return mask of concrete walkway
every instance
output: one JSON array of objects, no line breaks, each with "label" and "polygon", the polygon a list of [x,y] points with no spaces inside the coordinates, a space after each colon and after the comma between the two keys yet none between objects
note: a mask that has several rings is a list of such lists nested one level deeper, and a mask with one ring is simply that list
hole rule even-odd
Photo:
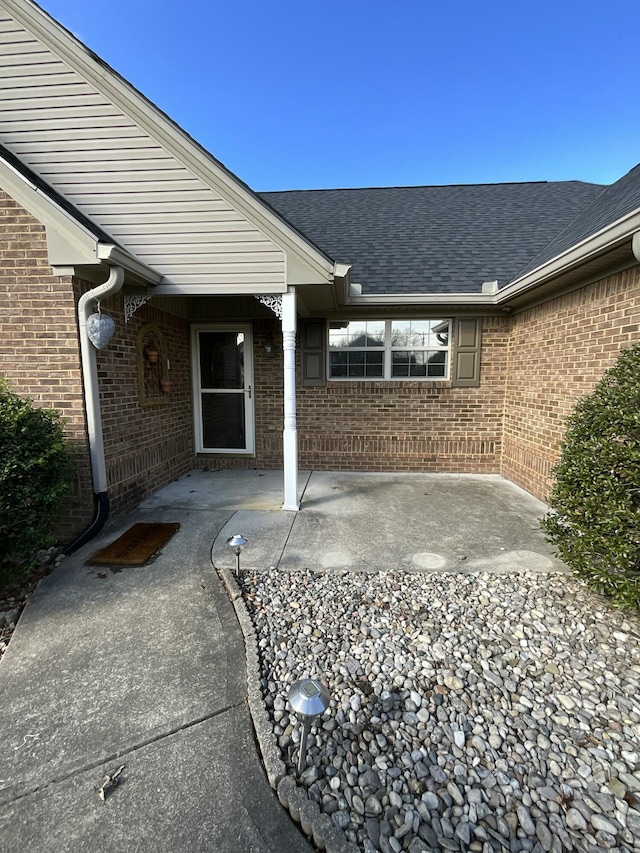
[{"label": "concrete walkway", "polygon": [[[263,774],[246,705],[245,655],[242,637],[231,606],[212,565],[233,567],[234,559],[225,539],[237,531],[250,540],[242,555],[242,567],[293,570],[303,567],[379,570],[563,569],[551,556],[537,525],[544,506],[501,478],[300,473],[303,510],[299,513],[281,512],[281,476],[278,472],[227,471],[214,473],[192,472],[121,518],[42,581],[21,618],[0,667],[0,848],[42,851],[257,851],[307,851],[311,849],[278,803]],[[122,534],[136,521],[180,522],[181,528],[150,565],[115,572],[86,565],[87,557]],[[119,785],[103,803],[97,795],[104,776],[124,765]]]}]

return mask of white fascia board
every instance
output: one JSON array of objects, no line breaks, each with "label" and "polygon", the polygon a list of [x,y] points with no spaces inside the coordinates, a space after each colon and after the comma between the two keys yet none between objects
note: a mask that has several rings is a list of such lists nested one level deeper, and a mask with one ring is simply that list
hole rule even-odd
[{"label": "white fascia board", "polygon": [[499,291],[497,300],[498,304],[503,302],[512,297],[532,289],[546,281],[584,262],[632,237],[640,228],[640,211],[636,210],[581,241],[562,253],[528,273],[512,282]]},{"label": "white fascia board", "polygon": [[282,294],[287,292],[287,285],[266,284],[254,283],[228,286],[222,285],[198,284],[183,285],[175,284],[160,284],[154,287],[152,292],[153,296],[192,296],[205,295],[210,296],[247,295],[251,296],[256,295]]},{"label": "white fascia board", "polygon": [[334,263],[284,222],[248,188],[223,167],[216,164],[211,156],[183,130],[118,74],[94,59],[86,47],[45,12],[33,3],[22,0],[3,0],[3,4],[14,17],[74,70],[109,98],[144,129],[180,162],[189,168],[202,181],[216,190],[268,236],[285,253],[293,253],[313,269],[318,284],[333,281]]},{"label": "white fascia board", "polygon": [[352,306],[393,306],[397,307],[426,306],[461,305],[477,307],[490,307],[498,304],[495,294],[452,293],[450,294],[418,294],[349,296],[345,304]]},{"label": "white fascia board", "polygon": [[336,263],[334,271],[335,295],[334,303],[345,304],[349,301],[351,289],[351,272],[352,266],[348,264]]},{"label": "white fascia board", "polygon": [[[87,235],[73,233],[71,229],[60,230],[49,223],[45,223],[48,255],[48,262],[53,267],[76,265],[98,265],[99,261],[96,256],[96,240],[91,238]],[[81,236],[85,239],[75,239]]]},{"label": "white fascia board", "polygon": [[334,275],[339,278],[348,280],[350,283],[350,273],[353,265],[336,262],[334,269]]}]

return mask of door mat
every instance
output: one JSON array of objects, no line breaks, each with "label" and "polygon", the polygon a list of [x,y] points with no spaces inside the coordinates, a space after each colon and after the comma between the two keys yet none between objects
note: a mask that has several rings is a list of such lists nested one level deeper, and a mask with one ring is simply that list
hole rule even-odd
[{"label": "door mat", "polygon": [[96,553],[86,562],[91,565],[109,565],[140,566],[144,564],[175,534],[180,527],[180,523],[137,523],[116,540]]}]

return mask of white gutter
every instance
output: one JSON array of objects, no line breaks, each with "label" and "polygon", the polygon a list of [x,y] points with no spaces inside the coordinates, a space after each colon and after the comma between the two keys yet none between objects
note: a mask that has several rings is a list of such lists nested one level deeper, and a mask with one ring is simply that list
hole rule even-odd
[{"label": "white gutter", "polygon": [[406,294],[394,296],[390,295],[376,295],[348,296],[346,304],[354,306],[368,306],[385,305],[399,307],[415,305],[446,305],[493,306],[497,305],[496,294],[468,293],[431,294],[415,293],[417,294]]},{"label": "white gutter", "polygon": [[98,383],[96,352],[87,335],[87,320],[94,307],[95,303],[120,291],[124,282],[124,269],[120,266],[111,266],[108,281],[81,295],[78,305],[78,314],[83,382],[93,486],[96,495],[107,492],[107,480]]},{"label": "white gutter", "polygon": [[221,285],[201,284],[177,284],[165,283],[157,285],[153,288],[153,296],[187,296],[206,295],[210,296],[233,295],[260,295],[283,294],[287,292],[287,282],[266,284],[258,282],[250,283],[243,282],[238,284]]},{"label": "white gutter", "polygon": [[529,290],[549,279],[587,260],[596,255],[614,247],[623,241],[632,237],[640,228],[640,212],[637,210],[625,216],[585,239],[501,289],[497,298],[498,304],[512,297]]},{"label": "white gutter", "polygon": [[106,261],[111,264],[123,267],[127,271],[143,279],[152,285],[156,285],[163,279],[163,274],[156,271],[116,245],[98,242],[96,248],[96,257],[102,261]]}]

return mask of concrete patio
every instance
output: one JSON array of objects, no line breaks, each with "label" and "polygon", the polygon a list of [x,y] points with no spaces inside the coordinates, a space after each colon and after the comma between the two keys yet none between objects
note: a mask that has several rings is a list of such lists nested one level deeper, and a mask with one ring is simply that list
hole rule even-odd
[{"label": "concrete patio", "polygon": [[217,567],[233,567],[236,562],[225,541],[234,533],[240,533],[249,541],[242,554],[242,567],[260,570],[275,567],[285,571],[307,568],[377,571],[389,569],[463,571],[565,570],[563,564],[553,557],[538,524],[547,506],[500,476],[310,472],[299,472],[300,513],[279,511],[282,503],[282,473],[275,471],[193,471],[139,506],[145,513],[168,508],[229,513],[227,520],[215,540],[212,560]]}]

